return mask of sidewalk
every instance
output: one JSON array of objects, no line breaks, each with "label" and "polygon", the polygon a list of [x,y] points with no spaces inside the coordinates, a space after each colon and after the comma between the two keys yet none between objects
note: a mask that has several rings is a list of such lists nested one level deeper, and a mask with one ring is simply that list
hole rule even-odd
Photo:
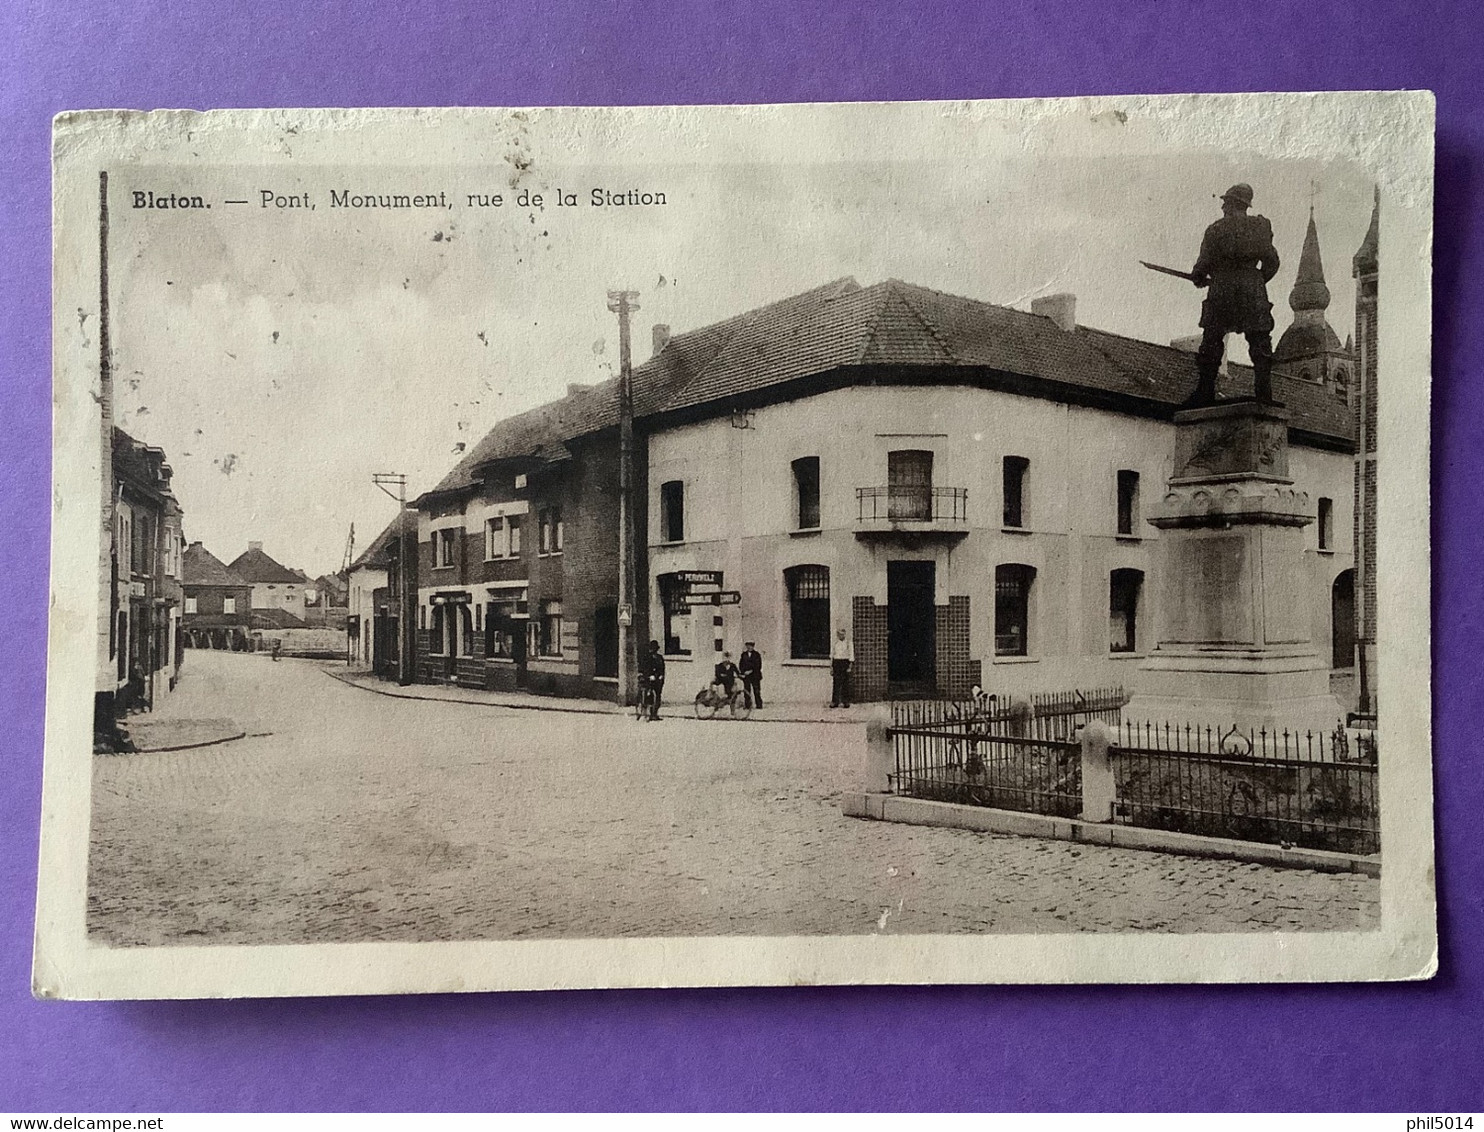
[{"label": "sidewalk", "polygon": [[234,720],[223,718],[171,718],[140,715],[128,717],[120,721],[120,728],[127,737],[134,752],[145,753],[173,751],[213,745],[243,738],[246,733]]},{"label": "sidewalk", "polygon": [[[351,670],[340,664],[324,664],[321,669],[332,678],[369,692],[396,698],[450,702],[520,709],[617,716],[629,714],[627,710],[614,703],[516,692],[498,692],[469,687],[419,684],[404,686],[377,677],[364,670]],[[848,709],[831,709],[824,705],[785,703],[765,706],[753,712],[749,722],[831,723],[861,725],[870,720],[887,718],[887,704],[854,705]],[[672,698],[668,687],[661,715],[666,718],[694,718],[691,702],[694,692],[688,692],[683,699]]]}]

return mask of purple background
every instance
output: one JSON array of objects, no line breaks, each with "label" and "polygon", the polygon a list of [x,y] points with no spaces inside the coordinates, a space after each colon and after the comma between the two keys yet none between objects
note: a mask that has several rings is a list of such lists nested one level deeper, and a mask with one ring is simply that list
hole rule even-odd
[{"label": "purple background", "polygon": [[[870,0],[753,3],[453,3],[117,0],[111,4],[9,0],[0,12],[0,371],[6,428],[0,459],[0,637],[6,662],[0,688],[6,780],[0,799],[0,1110],[673,1108],[1300,1109],[1484,1109],[1484,881],[1479,742],[1466,729],[1481,714],[1480,640],[1484,391],[1476,379],[1484,342],[1484,248],[1478,218],[1484,143],[1484,20],[1473,0],[1284,0],[1268,3],[1055,0],[981,4]],[[508,105],[970,98],[1107,93],[1425,87],[1438,92],[1434,432],[1436,727],[1442,974],[1427,985],[1262,988],[976,988],[578,993],[151,1004],[37,1004],[28,993],[40,785],[49,491],[49,117],[61,109],[126,106]]]}]

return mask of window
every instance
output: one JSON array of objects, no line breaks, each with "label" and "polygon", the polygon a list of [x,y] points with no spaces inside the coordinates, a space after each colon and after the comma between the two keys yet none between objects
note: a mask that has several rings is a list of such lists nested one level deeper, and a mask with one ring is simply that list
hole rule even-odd
[{"label": "window", "polygon": [[685,597],[690,588],[674,574],[664,574],[657,577],[658,594],[663,616],[663,652],[672,655],[687,655],[691,654],[692,620],[690,607],[685,603]]},{"label": "window", "polygon": [[543,555],[559,553],[562,551],[562,520],[560,507],[554,506],[542,510],[539,514],[538,542],[539,553]]},{"label": "window", "polygon": [[472,612],[470,604],[461,604],[457,606],[457,633],[459,640],[458,654],[471,657],[475,655],[475,635],[473,629]]},{"label": "window", "polygon": [[1318,550],[1333,550],[1333,500],[1326,497],[1319,497],[1318,502],[1317,534],[1318,540]]},{"label": "window", "polygon": [[196,614],[198,611],[198,599],[194,596],[188,596],[184,599],[185,605],[185,614]]},{"label": "window", "polygon": [[539,656],[561,657],[562,606],[560,601],[543,601],[541,605],[541,614],[539,624]]},{"label": "window", "polygon": [[684,481],[674,480],[662,483],[660,493],[660,515],[661,539],[665,542],[680,542],[684,540]]},{"label": "window", "polygon": [[790,656],[795,659],[828,659],[830,652],[830,582],[829,567],[807,563],[784,570],[785,582],[790,610]]},{"label": "window", "polygon": [[455,565],[457,530],[453,528],[445,528],[434,531],[433,535],[434,543],[434,568],[448,568]]},{"label": "window", "polygon": [[1138,471],[1118,470],[1117,475],[1117,535],[1135,536],[1139,517],[1139,487],[1140,477]]},{"label": "window", "polygon": [[519,557],[522,552],[522,530],[520,516],[507,516],[508,543],[507,541],[508,555],[512,557]]},{"label": "window", "polygon": [[995,652],[997,656],[1029,656],[1030,596],[1036,572],[1033,567],[1020,564],[1006,564],[995,567]]},{"label": "window", "polygon": [[792,462],[796,507],[796,529],[803,530],[818,528],[820,524],[820,486],[818,457],[803,457]]},{"label": "window", "polygon": [[[223,614],[236,614],[236,598],[231,596],[223,597]],[[194,599],[189,599],[192,606],[194,606]],[[188,612],[194,612],[194,608],[188,610]]]},{"label": "window", "polygon": [[1005,456],[1003,460],[1003,526],[1007,528],[1021,528],[1025,526],[1025,503],[1026,483],[1030,460],[1019,456]]},{"label": "window", "polygon": [[508,546],[504,517],[498,516],[486,520],[486,539],[485,556],[487,560],[503,557],[508,554]]},{"label": "window", "polygon": [[1135,569],[1118,569],[1111,572],[1109,609],[1110,625],[1110,651],[1114,653],[1132,653],[1137,651],[1137,614],[1144,576],[1142,571]]},{"label": "window", "polygon": [[888,518],[894,520],[929,520],[932,516],[933,451],[912,450],[889,452],[888,457]]}]

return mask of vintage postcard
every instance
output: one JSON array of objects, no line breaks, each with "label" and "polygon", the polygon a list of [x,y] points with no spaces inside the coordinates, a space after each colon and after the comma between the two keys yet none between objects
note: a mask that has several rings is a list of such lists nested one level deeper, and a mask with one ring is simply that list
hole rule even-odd
[{"label": "vintage postcard", "polygon": [[34,989],[40,997],[175,997],[729,984],[1375,980],[1428,977],[1437,962],[1432,870],[1428,496],[1433,98],[1401,92],[728,107],[76,112],[55,121],[54,500],[46,766]]}]

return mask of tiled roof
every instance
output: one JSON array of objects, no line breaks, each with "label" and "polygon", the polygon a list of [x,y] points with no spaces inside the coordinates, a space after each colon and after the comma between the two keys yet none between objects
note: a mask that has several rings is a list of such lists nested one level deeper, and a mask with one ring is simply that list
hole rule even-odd
[{"label": "tiled roof", "polygon": [[[1080,326],[1068,332],[1047,317],[893,280],[863,288],[848,277],[704,328],[675,336],[660,354],[634,369],[636,418],[753,396],[792,380],[860,366],[929,367],[939,372],[956,368],[1021,376],[1068,389],[1136,399],[1154,408],[1179,406],[1195,388],[1196,368],[1194,353]],[[616,378],[500,423],[435,487],[434,494],[474,486],[481,465],[518,456],[543,459],[550,448],[618,422]],[[1290,409],[1294,428],[1340,441],[1352,437],[1352,415],[1345,403],[1323,387],[1274,374],[1274,395]],[[1224,396],[1251,395],[1252,370],[1233,365],[1221,391]]]},{"label": "tiled roof", "polygon": [[250,548],[232,562],[228,569],[250,583],[297,584],[304,580],[294,572],[278,563],[260,549]]},{"label": "tiled roof", "polygon": [[[510,418],[495,425],[432,490],[434,494],[460,490],[477,484],[479,467],[498,460],[522,457],[546,460],[566,457],[565,442],[617,424],[619,415],[617,377],[591,386],[574,388],[567,397]],[[699,329],[674,335],[659,354],[633,368],[635,415],[647,416],[668,406],[677,392],[687,387],[743,330],[753,329],[752,340],[759,337],[758,325],[780,331],[797,322],[801,313],[820,306],[837,294],[860,289],[854,280],[847,277]]]},{"label": "tiled roof", "polygon": [[244,587],[250,584],[227,567],[199,542],[192,542],[182,556],[182,570],[181,581],[183,585],[235,587]]},{"label": "tiled roof", "polygon": [[417,521],[417,512],[406,509],[393,519],[355,560],[350,567],[351,571],[362,568],[384,568],[395,551],[395,540],[398,527],[415,530]]}]

